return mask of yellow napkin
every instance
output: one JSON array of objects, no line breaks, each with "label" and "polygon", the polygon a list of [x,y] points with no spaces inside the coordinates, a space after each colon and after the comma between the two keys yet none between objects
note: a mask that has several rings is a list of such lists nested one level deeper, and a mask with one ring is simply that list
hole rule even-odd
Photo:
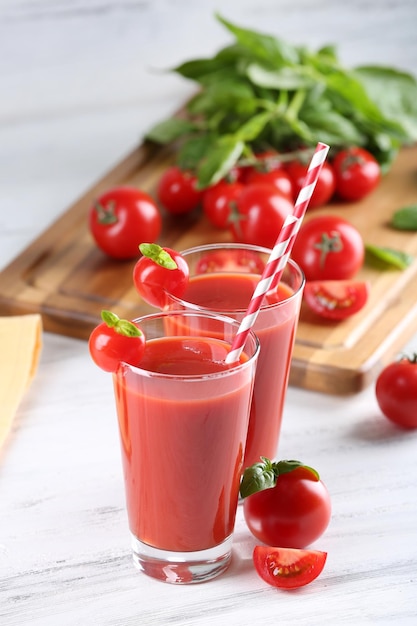
[{"label": "yellow napkin", "polygon": [[0,449],[10,430],[15,413],[24,394],[31,382],[35,374],[39,360],[42,343],[42,325],[41,316],[36,314],[0,317]]}]

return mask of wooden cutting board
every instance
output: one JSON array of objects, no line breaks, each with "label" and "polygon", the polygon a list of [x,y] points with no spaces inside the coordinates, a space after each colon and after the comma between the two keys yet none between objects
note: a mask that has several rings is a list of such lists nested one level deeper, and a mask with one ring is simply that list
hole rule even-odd
[{"label": "wooden cutting board", "polygon": [[[366,243],[392,247],[416,255],[416,261],[405,271],[380,269],[366,265],[357,277],[371,281],[371,298],[364,310],[343,322],[333,323],[315,320],[306,309],[302,309],[293,356],[290,384],[304,388],[334,394],[346,394],[360,391],[372,382],[384,364],[394,357],[417,330],[417,233],[394,231],[388,224],[392,214],[397,209],[417,202],[417,146],[401,151],[392,169],[373,193],[362,201],[354,204],[334,204],[308,213],[305,219],[324,213],[338,214],[347,219],[359,229]],[[108,259],[95,245],[87,228],[87,212],[92,202],[101,193],[118,185],[136,185],[154,196],[156,184],[162,172],[174,158],[169,150],[146,144],[138,147],[99,181],[0,273],[0,315],[41,313],[46,331],[87,339],[93,327],[99,322],[101,309],[110,309],[125,318],[136,317],[151,310],[139,297],[133,286],[132,271],[135,261],[118,262]],[[164,215],[164,226],[159,243],[181,250],[198,244],[230,240],[227,232],[214,230],[200,212],[179,218]]]}]

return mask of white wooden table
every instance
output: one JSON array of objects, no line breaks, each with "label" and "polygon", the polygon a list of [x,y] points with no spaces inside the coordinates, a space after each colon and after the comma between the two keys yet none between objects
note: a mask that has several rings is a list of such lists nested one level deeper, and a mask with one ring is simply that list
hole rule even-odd
[{"label": "white wooden table", "polygon": [[[333,517],[327,532],[313,546],[329,552],[324,572],[312,585],[287,594],[268,587],[257,576],[250,561],[253,542],[238,512],[233,563],[226,574],[206,584],[178,587],[153,581],[133,569],[129,548],[116,423],[110,379],[92,364],[84,342],[45,333],[43,353],[36,380],[20,406],[11,435],[0,456],[0,625],[5,626],[93,626],[246,624],[283,622],[311,625],[417,624],[417,433],[405,433],[394,428],[380,415],[372,387],[350,398],[335,398],[291,388],[287,397],[279,458],[299,458],[318,468],[332,495]],[[230,39],[212,17],[219,4],[214,1],[123,0],[0,1],[0,267],[4,266],[116,161],[137,144],[146,128],[178,108],[192,87],[173,75],[152,74],[150,67],[167,67],[194,56],[211,54]],[[295,0],[222,0],[222,15],[239,23],[276,34],[293,42],[316,46],[334,41],[345,64],[380,63],[417,71],[416,0],[336,3]],[[405,348],[417,350],[417,336]]]}]

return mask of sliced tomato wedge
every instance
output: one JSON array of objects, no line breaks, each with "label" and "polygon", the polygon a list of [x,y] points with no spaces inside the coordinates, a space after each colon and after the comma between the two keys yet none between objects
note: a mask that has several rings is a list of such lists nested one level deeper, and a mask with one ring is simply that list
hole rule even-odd
[{"label": "sliced tomato wedge", "polygon": [[337,320],[342,320],[356,313],[364,307],[368,299],[370,288],[370,284],[366,281],[336,280],[331,281],[307,281],[304,291],[304,299],[308,306],[317,314],[328,319]]},{"label": "sliced tomato wedge", "polygon": [[253,556],[253,561],[258,575],[267,583],[278,588],[289,589],[295,589],[310,583],[319,576],[323,569],[327,558],[327,552],[311,550],[265,546],[258,545],[254,547]]}]

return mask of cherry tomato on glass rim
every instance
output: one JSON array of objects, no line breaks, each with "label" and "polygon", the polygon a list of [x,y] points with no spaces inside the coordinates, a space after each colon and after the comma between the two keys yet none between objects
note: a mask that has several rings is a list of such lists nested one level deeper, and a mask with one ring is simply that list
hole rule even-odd
[{"label": "cherry tomato on glass rim", "polygon": [[310,219],[302,224],[294,243],[291,256],[303,270],[307,281],[324,280],[340,280],[352,278],[363,265],[365,250],[362,237],[358,230],[346,220],[335,215],[321,215]]},{"label": "cherry tomato on glass rim", "polygon": [[131,259],[139,256],[139,244],[145,240],[157,240],[161,231],[162,221],[158,207],[149,195],[138,189],[131,187],[120,187],[108,191],[100,196],[89,209],[88,218],[89,229],[98,247],[109,256],[116,259]]},{"label": "cherry tomato on glass rim", "polygon": [[195,176],[189,172],[182,170],[177,166],[171,166],[165,170],[160,179],[157,188],[157,197],[166,210],[171,214],[178,215],[188,213],[195,209],[202,199],[202,191],[197,188],[197,180]]},{"label": "cherry tomato on glass rim", "polygon": [[365,305],[368,299],[370,288],[369,282],[364,281],[342,280],[336,280],[334,281],[307,281],[304,290],[303,296],[310,309],[319,316],[332,320],[342,320],[360,311]]},{"label": "cherry tomato on glass rim", "polygon": [[273,248],[286,216],[293,212],[293,203],[272,185],[254,184],[245,186],[237,201],[237,214],[231,224],[230,228],[234,241],[263,246],[269,248]]},{"label": "cherry tomato on glass rim", "polygon": [[145,337],[139,326],[135,322],[121,319],[115,314],[109,311],[102,311],[102,316],[103,322],[93,329],[89,338],[89,351],[92,358],[96,365],[105,371],[110,372],[115,372],[122,361],[134,366],[138,366],[143,356],[145,347]]},{"label": "cherry tomato on glass rim", "polygon": [[333,167],[335,174],[336,191],[340,198],[349,201],[358,201],[367,195],[377,187],[381,177],[381,172],[379,164],[373,155],[365,149],[358,147],[351,147],[339,152],[333,161]]},{"label": "cherry tomato on glass rim", "polygon": [[264,546],[259,545],[254,547],[253,556],[253,561],[258,575],[267,583],[272,586],[283,589],[294,589],[307,585],[317,578],[323,570],[327,557],[327,553],[322,551],[314,550],[304,550],[278,547]]},{"label": "cherry tomato on glass rim", "polygon": [[163,248],[156,244],[140,244],[140,250],[143,255],[137,262],[133,271],[133,281],[136,289],[141,297],[149,304],[158,308],[163,309],[167,302],[167,292],[177,297],[181,297],[185,291],[188,283],[189,271],[188,265],[184,259],[178,252],[167,247]]},{"label": "cherry tomato on glass rim", "polygon": [[[308,205],[308,209],[312,209],[317,208],[326,204],[331,200],[335,192],[336,185],[335,176],[332,165],[326,162],[322,165],[316,185]],[[296,160],[288,163],[285,167],[287,173],[292,181],[293,187],[293,199],[296,199],[304,183],[308,168],[308,165]]]},{"label": "cherry tomato on glass rim", "polygon": [[399,360],[388,365],[382,370],[377,379],[375,391],[378,404],[383,414],[390,420],[397,425],[405,429],[413,429],[417,428],[417,353],[409,358],[404,357]]}]

